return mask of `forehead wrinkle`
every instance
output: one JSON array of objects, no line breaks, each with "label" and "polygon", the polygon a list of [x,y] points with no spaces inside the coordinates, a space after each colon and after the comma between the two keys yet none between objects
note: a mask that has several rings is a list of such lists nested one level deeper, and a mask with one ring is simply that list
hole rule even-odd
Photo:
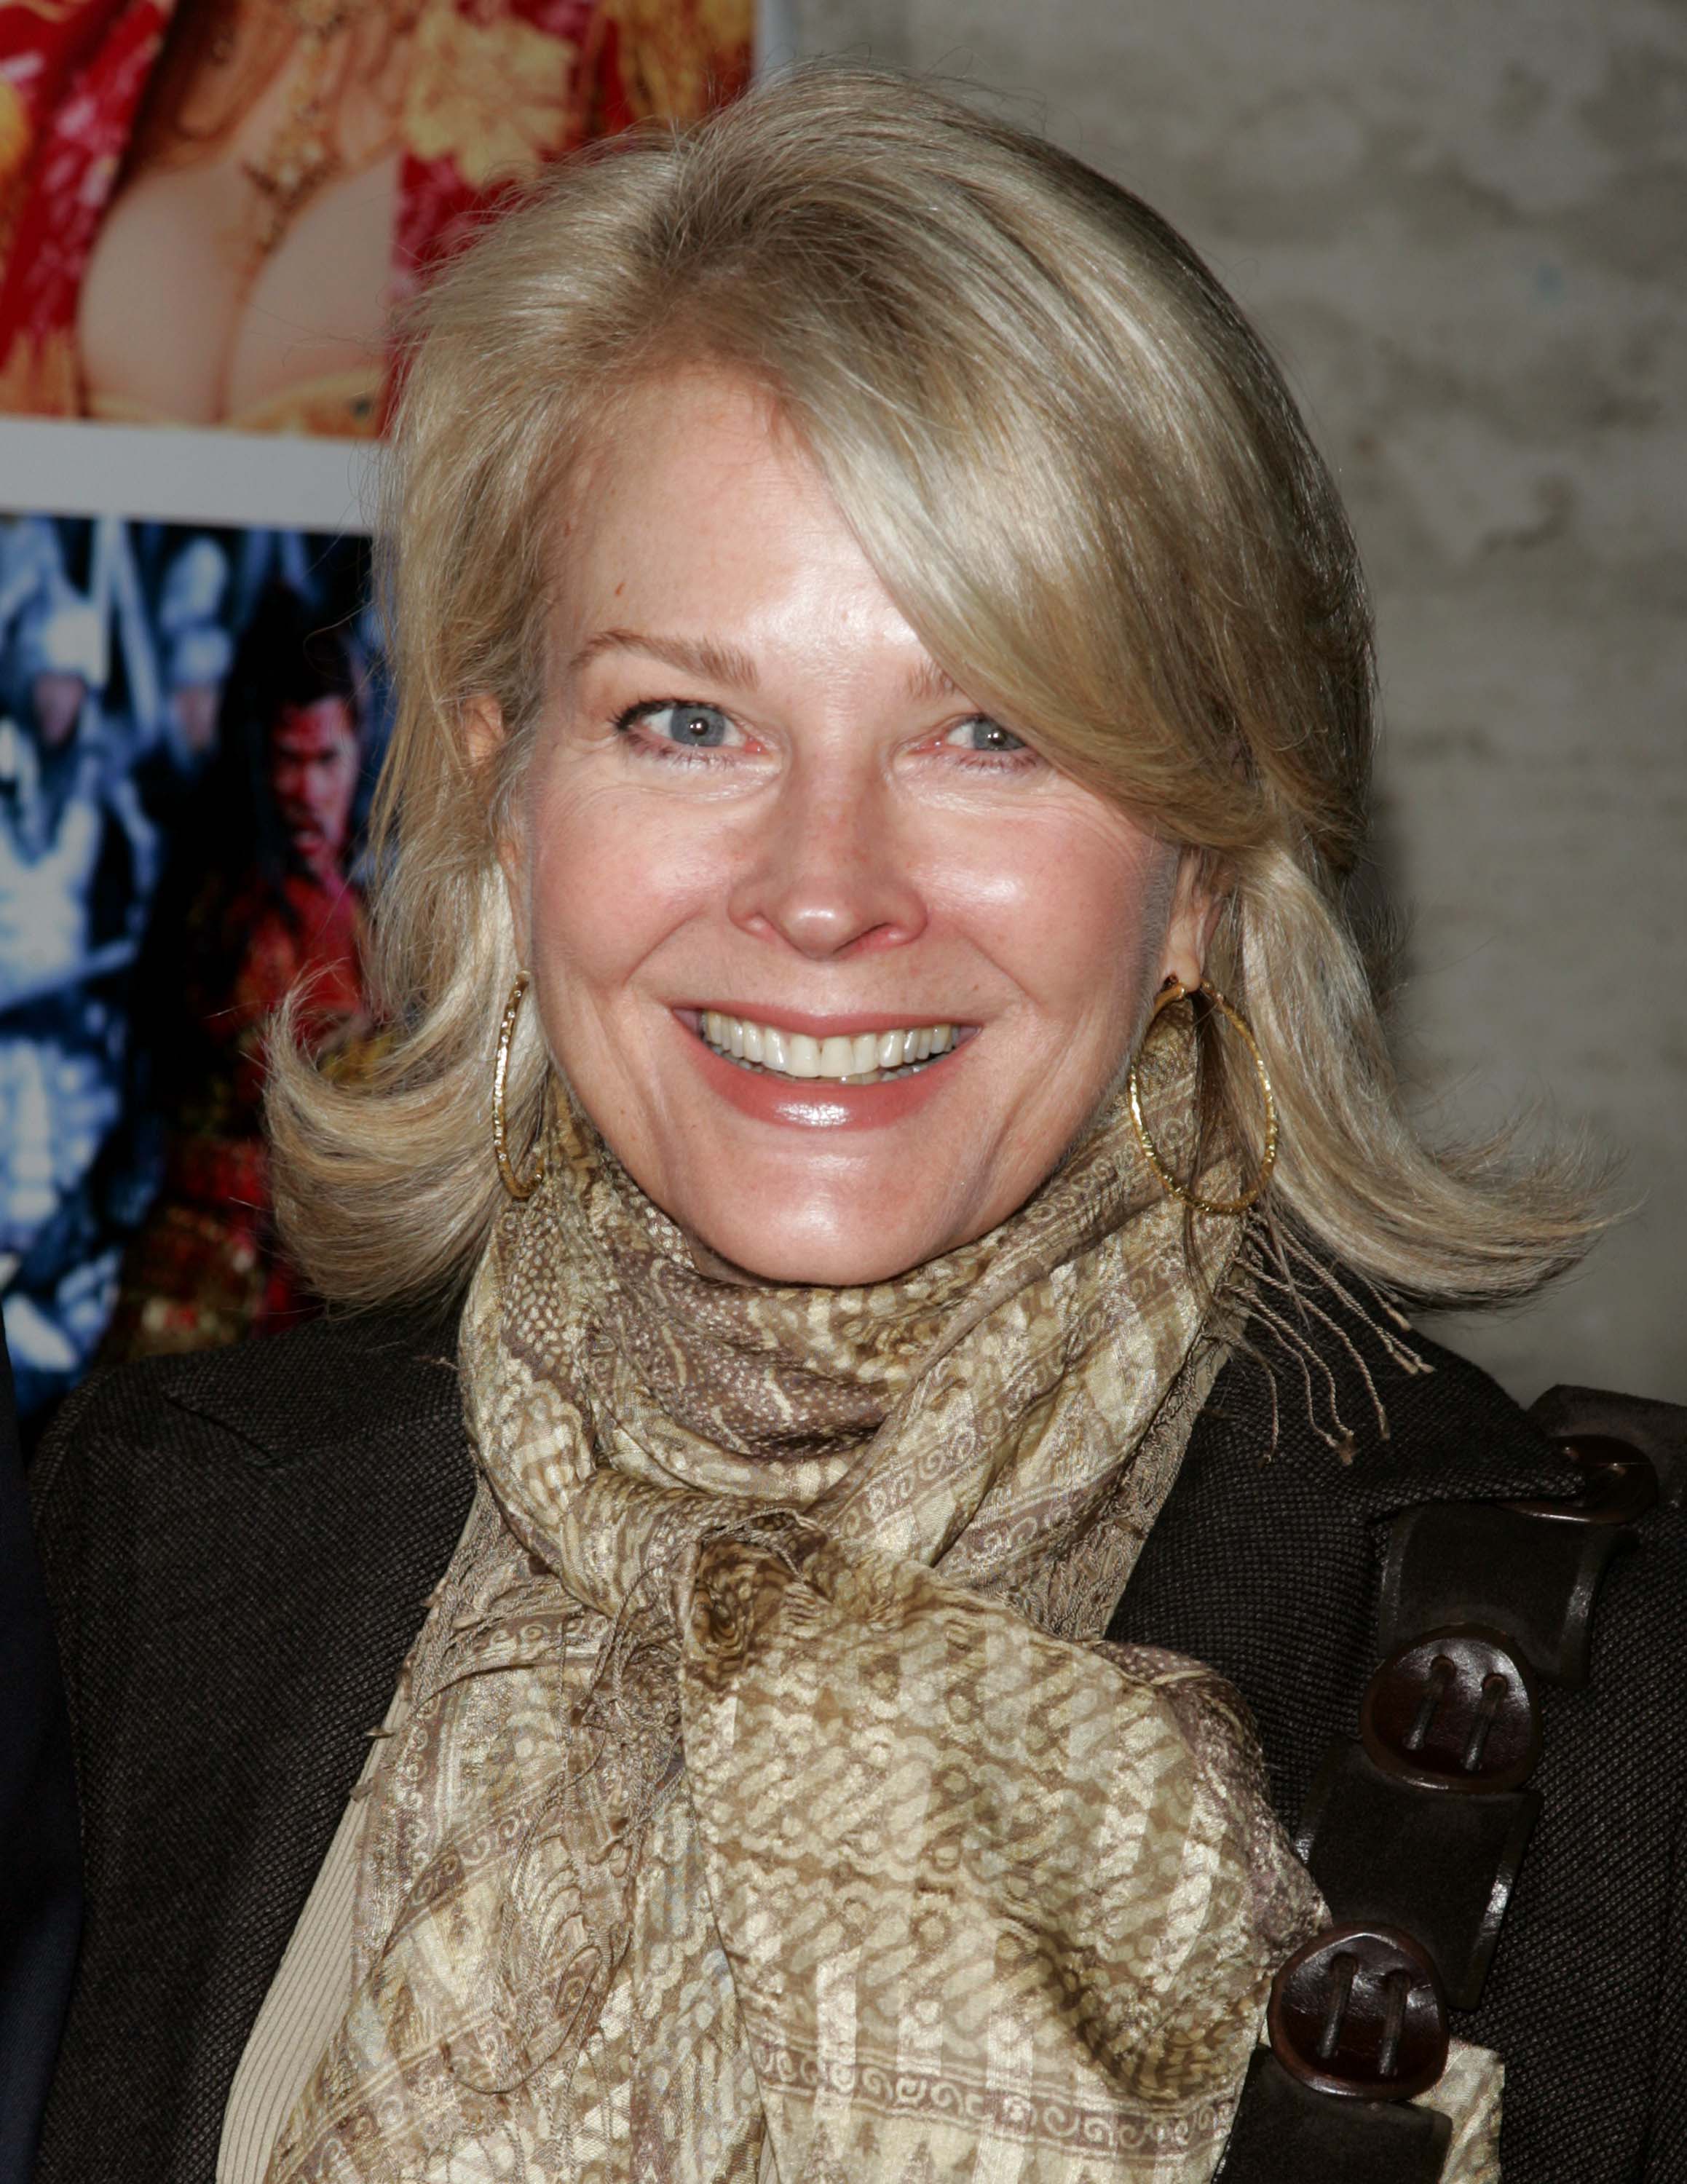
[{"label": "forehead wrinkle", "polygon": [[617,628],[598,632],[576,650],[569,662],[569,674],[575,677],[595,659],[612,651],[646,655],[682,672],[718,683],[746,688],[756,688],[760,679],[754,661],[743,649],[711,639],[653,634]]}]

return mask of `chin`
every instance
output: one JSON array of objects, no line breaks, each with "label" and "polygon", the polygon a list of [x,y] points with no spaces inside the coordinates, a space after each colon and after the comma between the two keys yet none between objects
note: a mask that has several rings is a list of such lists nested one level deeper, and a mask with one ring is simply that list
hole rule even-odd
[{"label": "chin", "polygon": [[795,1287],[858,1287],[892,1279],[951,1249],[966,1238],[936,1228],[921,1231],[899,1223],[888,1230],[884,1224],[863,1219],[858,1206],[844,1219],[828,1209],[775,1223],[746,1222],[740,1210],[720,1218],[682,1224],[706,1255],[727,1269],[759,1282]]}]

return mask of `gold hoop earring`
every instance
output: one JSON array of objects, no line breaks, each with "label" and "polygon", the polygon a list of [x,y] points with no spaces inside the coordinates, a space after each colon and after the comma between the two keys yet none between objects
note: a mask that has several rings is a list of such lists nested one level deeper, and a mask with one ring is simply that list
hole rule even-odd
[{"label": "gold hoop earring", "polygon": [[509,1061],[515,1028],[529,983],[526,972],[516,977],[504,1011],[497,1044],[493,1075],[493,1130],[494,1153],[499,1172],[508,1193],[519,1202],[530,1198],[543,1179],[545,1170],[543,1153],[526,1179],[518,1175],[509,1162],[505,1100]]},{"label": "gold hoop earring", "polygon": [[[1166,1194],[1198,1212],[1239,1217],[1260,1198],[1275,1164],[1278,1143],[1278,1126],[1272,1082],[1257,1041],[1243,1016],[1211,982],[1202,979],[1199,990],[1228,1020],[1245,1042],[1257,1073],[1263,1099],[1266,1126],[1265,1142],[1259,1171],[1249,1190],[1233,1200],[1205,1200],[1171,1174],[1150,1136],[1142,1113],[1136,1061],[1133,1061],[1127,1079],[1128,1102],[1135,1134],[1153,1173]],[[1153,1016],[1188,996],[1189,989],[1172,978],[1156,998]]]}]

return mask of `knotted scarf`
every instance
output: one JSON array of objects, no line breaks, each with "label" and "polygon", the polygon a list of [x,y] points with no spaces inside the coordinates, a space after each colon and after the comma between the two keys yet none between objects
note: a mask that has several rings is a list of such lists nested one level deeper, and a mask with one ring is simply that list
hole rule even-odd
[{"label": "knotted scarf", "polygon": [[[1274,1966],[1313,1930],[1319,1902],[1271,1813],[1253,1732],[1234,1694],[1197,1663],[1100,1638],[1220,1361],[1209,1286],[1190,1270],[1182,1213],[1150,1174],[1122,1103],[1112,1105],[1041,1191],[994,1234],[894,1280],[855,1290],[772,1287],[712,1279],[576,1113],[559,1101],[541,1190],[500,1217],[463,1315],[461,1371],[481,1475],[470,1522],[407,1663],[370,1786],[359,1875],[353,2002],[277,2144],[270,2179],[587,2179],[590,2184],[1043,2184],[1208,2178],[1216,2166]],[[1155,1039],[1144,1093],[1158,1142],[1192,1159],[1193,1061],[1188,1040]]]}]

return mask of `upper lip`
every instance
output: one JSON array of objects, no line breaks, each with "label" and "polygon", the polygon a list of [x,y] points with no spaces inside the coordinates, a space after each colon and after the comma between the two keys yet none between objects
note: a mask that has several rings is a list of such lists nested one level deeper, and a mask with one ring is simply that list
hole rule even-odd
[{"label": "upper lip", "polygon": [[923,1013],[905,1009],[896,1011],[863,1011],[821,1015],[777,1006],[715,1000],[676,1005],[676,1012],[685,1017],[700,1017],[707,1011],[788,1033],[805,1034],[820,1040],[830,1036],[850,1036],[949,1023],[960,1029],[974,1028],[941,1010]]}]

